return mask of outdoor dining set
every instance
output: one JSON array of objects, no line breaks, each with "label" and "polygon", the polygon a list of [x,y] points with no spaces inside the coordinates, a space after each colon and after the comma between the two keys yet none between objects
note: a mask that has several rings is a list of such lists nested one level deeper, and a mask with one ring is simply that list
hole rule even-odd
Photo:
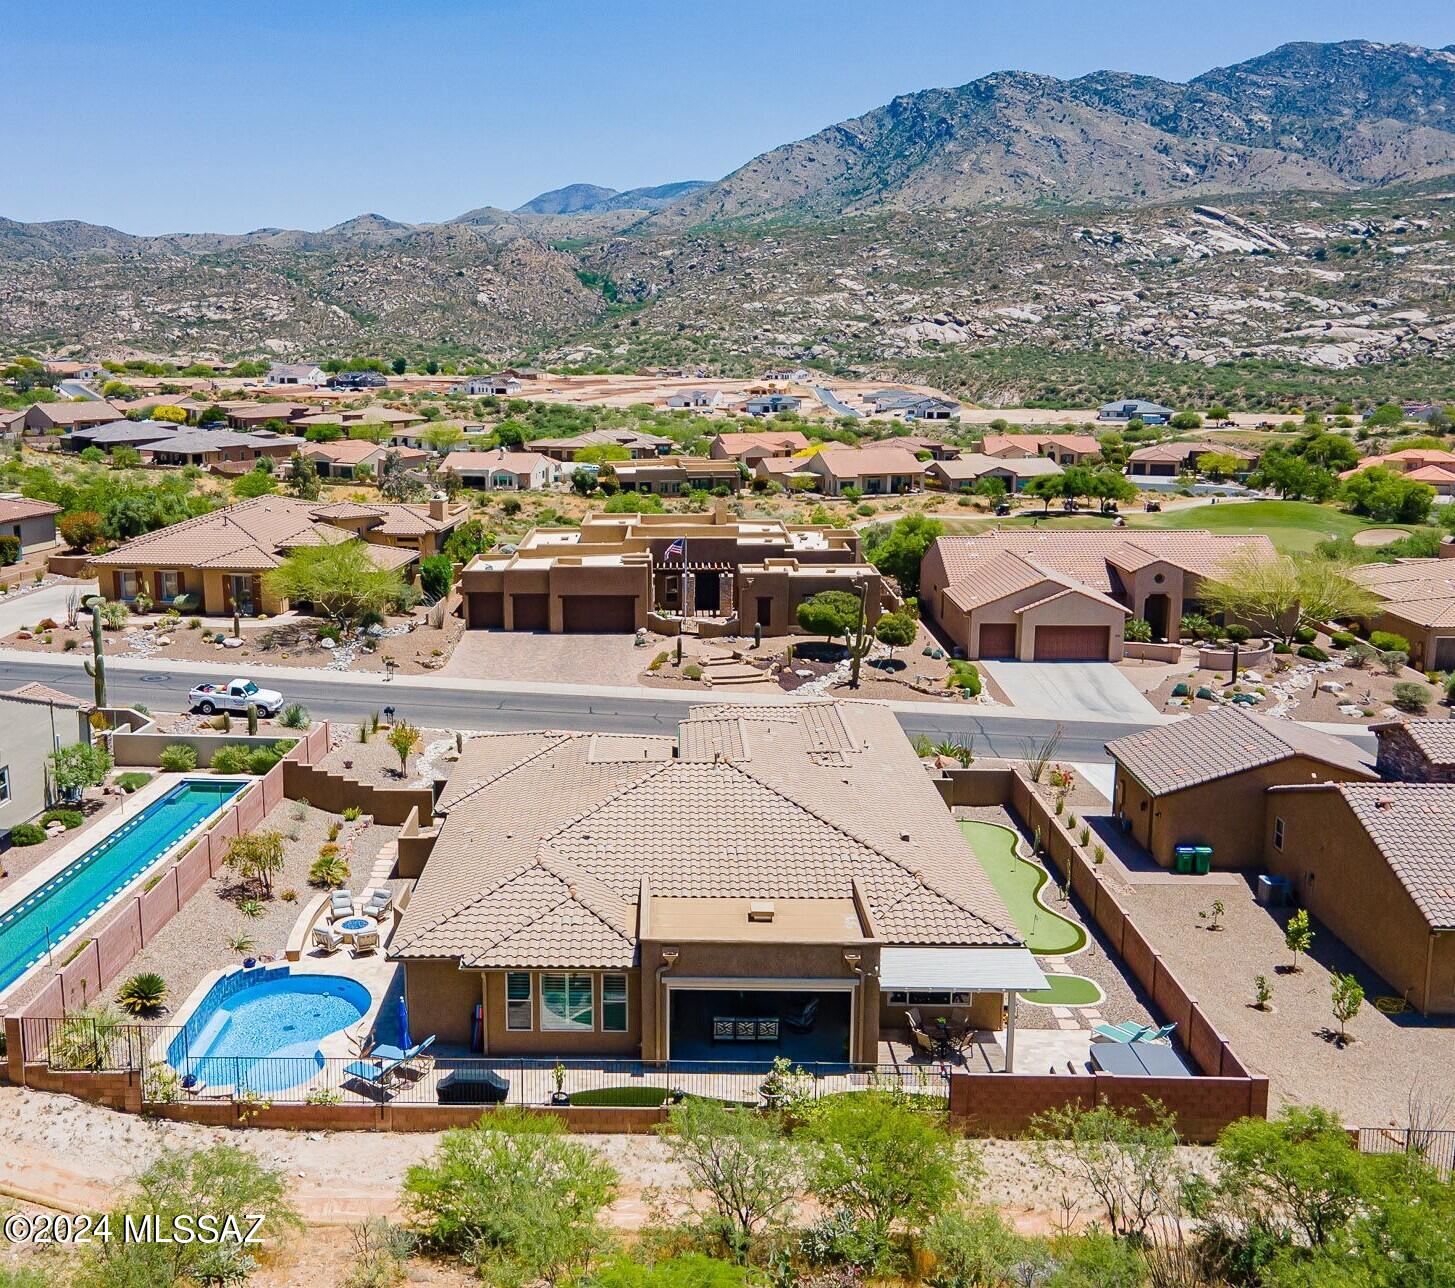
[{"label": "outdoor dining set", "polygon": [[963,1059],[966,1050],[974,1041],[975,1027],[968,1022],[957,1023],[944,1016],[925,1018],[917,1006],[906,1010],[913,1045],[917,1051],[936,1060]]},{"label": "outdoor dining set", "polygon": [[385,887],[368,891],[358,900],[348,891],[342,889],[333,891],[326,909],[326,923],[313,926],[312,945],[328,954],[339,951],[346,943],[350,945],[355,957],[379,951],[381,941],[381,925],[393,910],[393,891]]}]

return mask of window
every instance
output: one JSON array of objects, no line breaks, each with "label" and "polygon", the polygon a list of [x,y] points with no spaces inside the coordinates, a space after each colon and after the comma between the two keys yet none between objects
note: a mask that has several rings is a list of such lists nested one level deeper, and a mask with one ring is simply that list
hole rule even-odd
[{"label": "window", "polygon": [[0,803],[9,802],[11,798],[10,775],[10,771],[8,765],[0,766]]},{"label": "window", "polygon": [[175,571],[161,571],[159,575],[160,589],[160,598],[165,602],[170,602],[176,598],[180,592],[179,574]]},{"label": "window", "polygon": [[506,1026],[508,1030],[529,1030],[533,1028],[531,977],[530,972],[508,972],[506,979],[507,1011]]},{"label": "window", "polygon": [[1275,848],[1280,851],[1283,849],[1284,837],[1284,820],[1280,817],[1276,817],[1273,832],[1273,844]]},{"label": "window", "polygon": [[967,991],[909,991],[895,990],[889,992],[889,1002],[893,1005],[926,1005],[930,1006],[959,1005],[970,1005],[973,995]]},{"label": "window", "polygon": [[593,976],[582,974],[543,973],[541,977],[541,1027],[546,1030],[589,1031],[594,1028],[593,1009]]},{"label": "window", "polygon": [[627,977],[623,974],[607,974],[602,977],[602,1030],[608,1032],[625,1032],[628,1027]]},{"label": "window", "polygon": [[133,600],[136,596],[138,588],[138,577],[134,571],[119,571],[117,575],[117,581],[118,597],[123,600]]}]

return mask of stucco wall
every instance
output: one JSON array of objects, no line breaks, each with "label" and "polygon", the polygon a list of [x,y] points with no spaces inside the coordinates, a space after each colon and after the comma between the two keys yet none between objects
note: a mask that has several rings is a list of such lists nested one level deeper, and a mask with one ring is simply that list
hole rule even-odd
[{"label": "stucco wall", "polygon": [[637,971],[627,971],[628,1028],[624,1033],[603,1031],[601,1012],[602,994],[601,971],[576,972],[593,975],[594,1031],[569,1032],[543,1029],[541,1025],[541,985],[539,972],[532,972],[532,1002],[533,1028],[529,1031],[507,1029],[506,988],[506,971],[489,971],[484,974],[486,1051],[493,1055],[513,1055],[523,1057],[559,1057],[567,1059],[601,1056],[635,1057],[639,1053],[641,1038],[641,1008]]},{"label": "stucco wall", "polygon": [[482,976],[479,972],[459,970],[457,962],[409,961],[405,963],[405,984],[412,1035],[434,1034],[439,1043],[466,1044],[470,1041],[474,1007],[483,997]]}]

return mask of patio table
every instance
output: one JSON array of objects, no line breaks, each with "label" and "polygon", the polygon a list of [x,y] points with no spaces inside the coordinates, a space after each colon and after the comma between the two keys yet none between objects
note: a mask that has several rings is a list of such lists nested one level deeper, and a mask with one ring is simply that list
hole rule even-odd
[{"label": "patio table", "polygon": [[344,936],[346,941],[353,942],[358,935],[378,930],[378,923],[374,918],[361,915],[354,915],[334,923],[332,928]]}]

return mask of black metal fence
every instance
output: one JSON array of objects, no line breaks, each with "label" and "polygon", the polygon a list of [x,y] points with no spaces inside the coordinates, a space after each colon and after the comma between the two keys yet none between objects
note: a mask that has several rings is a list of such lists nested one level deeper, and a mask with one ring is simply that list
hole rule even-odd
[{"label": "black metal fence", "polygon": [[192,1055],[190,1027],[136,1023],[114,1024],[79,1015],[52,1019],[26,1019],[21,1023],[25,1058],[59,1070],[143,1073],[143,1101],[154,1103],[213,1100],[276,1104],[507,1104],[537,1106],[564,1102],[578,1108],[653,1107],[691,1097],[738,1105],[786,1103],[847,1091],[883,1089],[923,1098],[929,1108],[948,1104],[948,1066],[936,1063],[874,1064],[675,1061],[657,1065],[626,1059],[518,1059],[424,1053],[409,1061],[380,1060],[374,1057],[267,1057]]},{"label": "black metal fence", "polygon": [[1455,1130],[1435,1130],[1416,1128],[1396,1128],[1375,1127],[1358,1129],[1358,1148],[1365,1153],[1411,1153],[1419,1156],[1443,1176],[1448,1177],[1455,1173]]}]

